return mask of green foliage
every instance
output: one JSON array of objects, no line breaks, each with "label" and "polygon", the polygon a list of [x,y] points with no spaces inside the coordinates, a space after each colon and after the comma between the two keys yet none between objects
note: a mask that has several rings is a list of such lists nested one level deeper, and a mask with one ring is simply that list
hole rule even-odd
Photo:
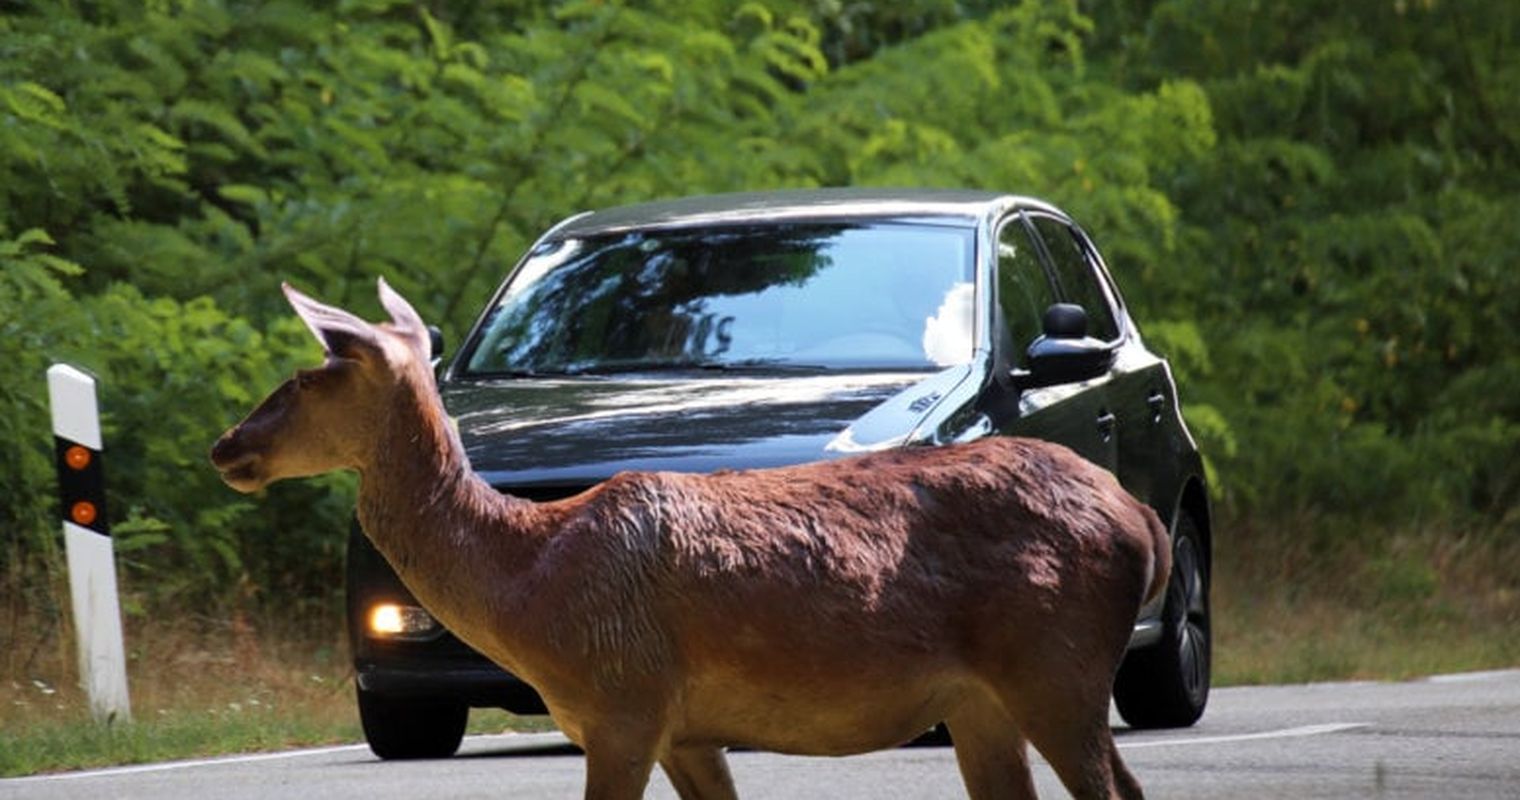
[{"label": "green foliage", "polygon": [[[1176,0],[1157,5],[1150,35],[1120,60],[1140,67],[1140,85],[1185,74],[1200,82],[1212,105],[1220,141],[1213,158],[1178,165],[1173,196],[1189,228],[1184,236],[1206,250],[1182,256],[1201,298],[1194,315],[1209,344],[1216,377],[1193,385],[1206,401],[1225,411],[1241,445],[1233,457],[1220,459],[1227,495],[1247,508],[1344,510],[1361,518],[1512,519],[1520,493],[1520,433],[1513,354],[1520,342],[1509,319],[1520,310],[1520,281],[1511,268],[1518,248],[1510,217],[1516,212],[1515,71],[1499,54],[1520,35],[1520,15],[1506,4],[1409,2],[1374,12],[1360,4],[1305,3],[1244,11],[1232,3]],[[1482,398],[1463,387],[1485,385]]]},{"label": "green foliage", "polygon": [[0,512],[0,558],[0,580],[32,597],[32,603],[47,610],[54,606],[46,593],[59,569],[59,548],[55,538],[38,534],[56,519],[51,427],[45,379],[48,363],[43,351],[55,342],[78,338],[69,324],[70,297],[61,281],[82,272],[79,266],[45,252],[54,242],[46,232],[32,228],[12,238],[0,222],[0,441],[7,456],[0,463],[0,491],[7,499]]},{"label": "green foliage", "polygon": [[374,314],[373,278],[383,274],[457,342],[482,300],[534,237],[564,215],[590,207],[682,194],[789,186],[868,184],[989,187],[1046,197],[1070,209],[1094,232],[1153,345],[1171,354],[1220,499],[1240,508],[1520,523],[1520,400],[1517,162],[1520,154],[1520,68],[1514,58],[1520,8],[1490,0],[1242,4],[1218,0],[839,3],[834,0],[696,0],[678,5],[627,0],[474,3],[113,0],[88,4],[18,3],[0,22],[0,440],[11,454],[0,469],[5,582],[37,592],[57,563],[42,373],[52,360],[72,360],[100,374],[119,542],[139,602],[225,606],[283,597],[332,600],[352,479],[277,487],[253,503],[222,488],[203,461],[211,440],[294,365],[316,357],[279,299],[280,279]]},{"label": "green foliage", "polygon": [[[338,491],[341,480],[281,488],[266,508],[231,492],[205,464],[210,442],[301,362],[313,360],[316,350],[304,328],[293,320],[279,320],[263,334],[243,320],[230,316],[205,297],[182,303],[169,298],[146,299],[135,287],[117,284],[84,304],[98,345],[73,359],[91,368],[111,395],[103,401],[103,434],[110,443],[110,487],[124,525],[119,532],[130,584],[157,599],[192,605],[206,602],[205,588],[217,586],[216,600],[233,601],[242,593],[278,588],[283,596],[327,600],[335,594],[329,577],[341,564],[343,526],[352,492]],[[305,526],[312,515],[334,526],[325,536],[287,538],[269,535],[284,525]],[[180,570],[161,570],[164,564],[179,564]],[[134,387],[130,395],[112,388]]]},{"label": "green foliage", "polygon": [[[280,321],[264,334],[203,298],[182,303],[168,297],[147,299],[135,287],[116,283],[98,295],[74,298],[44,269],[78,275],[73,264],[22,249],[20,258],[6,256],[25,236],[1,248],[0,299],[6,309],[1,400],[9,458],[0,472],[0,487],[17,501],[8,507],[6,561],[18,583],[24,571],[54,569],[57,525],[51,438],[44,373],[51,363],[62,361],[82,367],[97,377],[108,468],[108,505],[116,519],[117,546],[126,568],[125,585],[137,608],[150,600],[205,607],[238,600],[240,592],[273,587],[301,590],[292,596],[331,601],[330,577],[341,563],[341,524],[347,512],[340,480],[284,492],[272,515],[228,490],[204,462],[209,443],[297,362],[310,359],[314,348],[299,323]],[[276,519],[295,526],[309,524],[309,508],[339,531],[322,537],[269,538],[267,530]]]}]

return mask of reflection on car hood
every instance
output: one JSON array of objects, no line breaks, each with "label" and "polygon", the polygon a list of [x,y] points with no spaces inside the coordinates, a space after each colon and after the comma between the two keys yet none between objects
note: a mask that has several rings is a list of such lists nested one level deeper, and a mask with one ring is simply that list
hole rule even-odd
[{"label": "reflection on car hood", "polygon": [[499,486],[592,484],[622,470],[664,470],[703,472],[724,468],[760,468],[818,460],[903,443],[946,389],[966,373],[962,367],[936,373],[841,374],[810,376],[639,376],[515,379],[445,385],[445,404],[456,420],[472,466],[488,481]]}]

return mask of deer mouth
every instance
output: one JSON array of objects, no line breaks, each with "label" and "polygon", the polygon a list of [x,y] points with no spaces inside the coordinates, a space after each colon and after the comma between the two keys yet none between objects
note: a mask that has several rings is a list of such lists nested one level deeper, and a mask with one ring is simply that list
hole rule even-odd
[{"label": "deer mouth", "polygon": [[265,482],[260,473],[257,458],[250,458],[242,462],[228,467],[218,467],[221,479],[232,488],[238,491],[246,493],[255,491],[263,486]]},{"label": "deer mouth", "polygon": [[223,481],[235,490],[246,493],[254,491],[262,487],[265,482],[260,470],[261,459],[256,453],[234,453],[230,440],[224,437],[216,443],[211,452],[211,460]]}]

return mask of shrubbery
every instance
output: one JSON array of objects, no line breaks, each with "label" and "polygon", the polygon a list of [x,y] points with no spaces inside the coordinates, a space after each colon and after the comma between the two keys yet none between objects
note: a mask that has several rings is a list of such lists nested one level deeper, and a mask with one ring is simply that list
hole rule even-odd
[{"label": "shrubbery", "polygon": [[875,184],[989,187],[1047,197],[1092,228],[1153,342],[1172,355],[1224,504],[1244,514],[1319,512],[1374,523],[1419,518],[1436,525],[1515,527],[1520,483],[1520,226],[1520,64],[1514,58],[1520,8],[1494,0],[1268,4],[1256,9],[1218,0],[985,3],[695,0],[679,13],[638,2],[426,4],[394,0],[252,3],[239,0],[109,1],[22,5],[0,17],[0,424],[4,594],[38,597],[58,563],[43,370],[56,359],[91,368],[102,380],[112,509],[135,603],[227,610],[277,598],[329,608],[338,588],[350,480],[285,484],[254,501],[223,488],[204,461],[211,439],[279,379],[317,353],[285,310],[276,286],[286,278],[324,298],[374,313],[373,277],[383,274],[457,341],[473,313],[534,234],[571,211],[663,196],[785,186]]}]

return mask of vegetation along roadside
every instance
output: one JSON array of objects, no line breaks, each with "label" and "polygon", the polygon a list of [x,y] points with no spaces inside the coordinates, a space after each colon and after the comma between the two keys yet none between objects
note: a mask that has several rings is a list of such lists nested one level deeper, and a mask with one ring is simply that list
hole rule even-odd
[{"label": "vegetation along roadside", "polygon": [[[282,278],[361,310],[381,273],[457,340],[484,298],[537,231],[577,209],[701,192],[817,185],[969,186],[1037,194],[1061,204],[1094,230],[1152,345],[1172,359],[1222,517],[1217,556],[1217,678],[1223,683],[1391,677],[1520,663],[1520,269],[1520,5],[1506,0],[1324,0],[1244,6],[1219,0],[913,0],[840,4],[815,0],[690,0],[680,15],[633,0],[430,4],[401,1],[102,0],[88,4],[21,1],[0,16],[0,495],[0,771],[7,774],[186,754],[358,739],[338,621],[351,477],[275,487],[255,504],[225,489],[204,462],[206,446],[266,385],[319,357],[279,299]],[[100,376],[113,519],[125,597],[136,722],[104,732],[86,724],[73,679],[43,375],[53,361],[71,361]]]}]

